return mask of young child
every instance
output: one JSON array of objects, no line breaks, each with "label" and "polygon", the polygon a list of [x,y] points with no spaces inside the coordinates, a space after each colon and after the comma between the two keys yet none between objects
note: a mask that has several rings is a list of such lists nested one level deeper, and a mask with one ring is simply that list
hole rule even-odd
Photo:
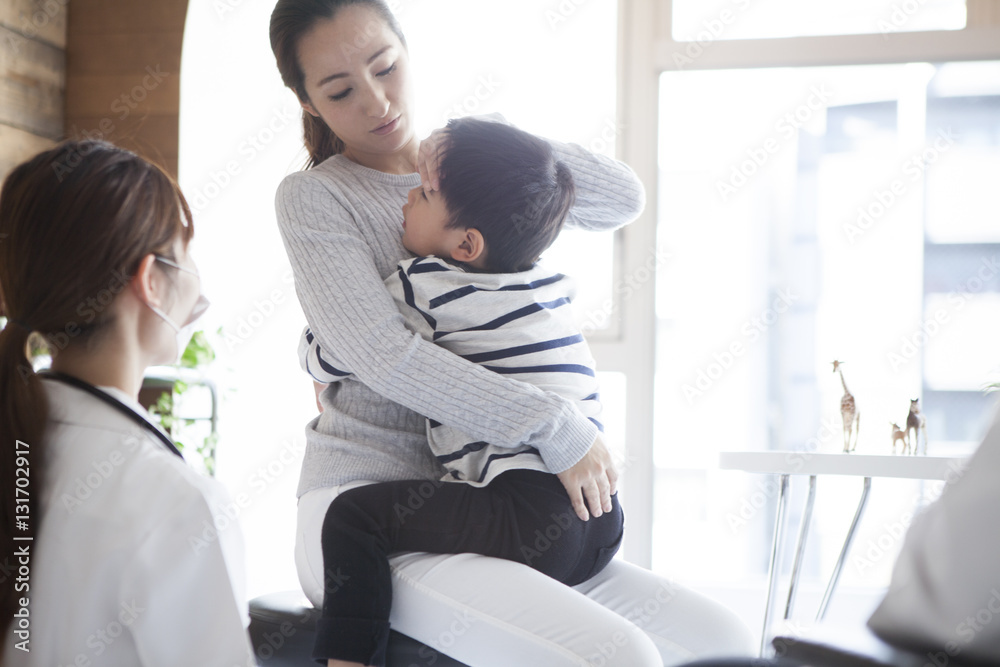
[{"label": "young child", "polygon": [[[536,263],[539,255],[556,239],[573,200],[573,181],[565,166],[553,160],[548,144],[511,126],[473,119],[449,122],[449,145],[440,166],[440,190],[427,193],[420,187],[413,189],[403,210],[403,245],[418,257],[400,262],[398,270],[384,281],[411,330],[472,362],[575,400],[582,412],[603,431],[594,362],[587,345],[573,319],[570,304],[575,292],[571,280]],[[427,420],[427,434],[431,450],[448,472],[445,479],[484,486],[506,469],[548,470],[534,447],[503,448],[469,439],[458,430]],[[301,339],[299,353],[301,366],[319,383],[337,382],[351,375],[333,352],[322,349],[307,326]]]},{"label": "young child", "polygon": [[[410,330],[477,364],[574,399],[582,412],[597,424],[601,409],[593,359],[571,313],[572,286],[566,276],[543,269],[535,260],[555,239],[575,198],[572,178],[566,166],[555,160],[548,143],[502,123],[464,119],[451,121],[439,169],[440,191],[412,190],[403,209],[403,245],[418,257],[402,261],[385,282]],[[446,472],[442,481],[415,480],[369,484],[339,493],[326,512],[321,538],[325,573],[323,605],[313,657],[374,665],[384,665],[393,592],[388,555],[401,551],[480,554],[522,562],[572,587],[594,576],[609,563],[621,544],[624,518],[616,496],[612,497],[613,510],[583,522],[576,514],[561,481],[547,469],[535,447],[504,448],[473,440],[457,430],[427,419],[428,444]],[[306,329],[298,350],[303,368],[319,382],[351,381],[351,370]]]}]

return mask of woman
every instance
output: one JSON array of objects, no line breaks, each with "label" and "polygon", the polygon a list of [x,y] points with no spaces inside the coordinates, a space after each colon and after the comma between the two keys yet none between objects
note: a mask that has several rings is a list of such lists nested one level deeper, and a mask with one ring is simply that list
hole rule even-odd
[{"label": "woman", "polygon": [[[307,426],[307,449],[299,485],[296,563],[304,592],[319,607],[325,589],[337,590],[341,574],[323,569],[320,535],[327,509],[338,493],[366,483],[440,479],[442,472],[426,444],[424,416],[499,446],[534,445],[562,482],[580,518],[599,517],[610,507],[616,476],[607,450],[595,427],[567,400],[492,372],[443,350],[408,331],[382,281],[408,253],[401,243],[401,207],[413,187],[435,188],[438,132],[422,143],[414,136],[409,65],[404,36],[382,0],[279,0],[271,18],[271,44],[283,79],[302,103],[310,170],[289,175],[279,186],[275,205],[283,240],[294,270],[297,293],[313,334],[354,372],[356,377],[327,387],[320,396],[323,412]],[[585,662],[634,666],[671,664],[705,653],[750,652],[750,634],[732,614],[695,594],[626,562],[614,561],[595,577],[571,589],[521,564],[481,556],[404,553],[392,558],[393,583],[392,626],[472,665],[577,665]],[[592,230],[613,229],[635,218],[643,207],[643,189],[627,166],[572,145],[551,142],[559,160],[568,164],[577,187],[577,202],[566,224]],[[415,494],[409,508],[419,508],[423,499]]]},{"label": "woman", "polygon": [[[164,171],[127,151],[99,141],[66,142],[15,168],[5,180],[0,197],[0,310],[9,320],[0,334],[0,374],[3,519],[0,524],[6,564],[16,563],[19,577],[4,577],[2,607],[4,665],[256,665],[246,631],[248,617],[243,586],[243,542],[236,525],[216,531],[213,514],[226,508],[230,499],[220,484],[193,471],[136,400],[147,366],[174,362],[186,345],[184,333],[206,307],[196,267],[186,251],[193,232],[190,210],[176,185]],[[24,352],[31,331],[44,335],[53,353],[52,370],[36,374]]]}]

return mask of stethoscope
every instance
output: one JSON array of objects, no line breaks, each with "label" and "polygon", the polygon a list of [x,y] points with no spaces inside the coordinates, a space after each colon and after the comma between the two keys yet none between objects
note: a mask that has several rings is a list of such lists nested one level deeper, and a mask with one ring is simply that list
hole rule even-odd
[{"label": "stethoscope", "polygon": [[59,381],[86,392],[99,399],[128,417],[153,434],[161,441],[168,450],[175,454],[183,460],[183,456],[171,439],[160,429],[134,410],[117,399],[88,383],[77,378],[58,371],[48,370],[38,372],[39,376]]}]

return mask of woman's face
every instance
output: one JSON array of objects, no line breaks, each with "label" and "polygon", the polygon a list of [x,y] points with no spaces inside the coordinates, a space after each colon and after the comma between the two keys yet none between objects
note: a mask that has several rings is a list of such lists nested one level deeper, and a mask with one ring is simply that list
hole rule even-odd
[{"label": "woman's face", "polygon": [[404,147],[414,135],[408,55],[398,38],[374,11],[365,5],[353,5],[341,9],[332,20],[320,21],[299,40],[298,55],[305,79],[305,89],[309,100],[301,104],[306,111],[321,118],[352,152],[375,154],[394,153]]}]

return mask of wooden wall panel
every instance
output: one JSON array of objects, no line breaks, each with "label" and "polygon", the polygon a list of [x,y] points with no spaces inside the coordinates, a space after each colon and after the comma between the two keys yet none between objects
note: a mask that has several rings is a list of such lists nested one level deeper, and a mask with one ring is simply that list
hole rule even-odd
[{"label": "wooden wall panel", "polygon": [[138,1],[134,0],[71,0],[67,28],[65,117],[67,136],[78,138],[84,136],[103,138],[134,151],[163,166],[175,177],[177,173],[179,104],[179,74],[187,0]]},{"label": "wooden wall panel", "polygon": [[187,0],[71,0],[72,10],[69,19],[69,29],[72,34],[96,34],[100,35],[121,34],[128,34],[145,31],[182,32],[185,24],[187,4]]},{"label": "wooden wall panel", "polygon": [[60,49],[64,49],[66,41],[66,6],[69,0],[1,0],[0,5],[0,24],[17,33],[21,39],[31,39],[47,43]]},{"label": "wooden wall panel", "polygon": [[63,133],[63,88],[65,80],[64,52],[58,48],[41,41],[25,38],[5,27],[0,27],[0,41],[4,46],[0,51],[0,123],[57,140]]},{"label": "wooden wall panel", "polygon": [[0,180],[4,179],[12,168],[35,154],[52,146],[64,136],[64,98],[66,74],[65,59],[67,0],[0,0]]},{"label": "wooden wall panel", "polygon": [[0,123],[0,178],[5,177],[13,168],[42,151],[56,145],[56,141],[5,125]]}]

